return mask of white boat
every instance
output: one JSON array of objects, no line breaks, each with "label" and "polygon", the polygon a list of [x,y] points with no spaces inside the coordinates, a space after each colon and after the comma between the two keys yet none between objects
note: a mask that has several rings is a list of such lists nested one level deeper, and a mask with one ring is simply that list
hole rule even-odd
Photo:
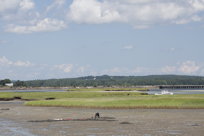
[{"label": "white boat", "polygon": [[169,92],[168,90],[162,90],[161,93],[155,93],[155,95],[173,95],[173,92]]}]

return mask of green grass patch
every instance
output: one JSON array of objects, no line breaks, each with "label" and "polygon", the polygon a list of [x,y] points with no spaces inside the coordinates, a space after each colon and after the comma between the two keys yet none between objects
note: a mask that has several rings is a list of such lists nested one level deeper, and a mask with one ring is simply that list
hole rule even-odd
[{"label": "green grass patch", "polygon": [[[25,99],[36,100],[34,101],[29,101],[25,102],[25,105],[34,106],[55,106],[76,107],[80,107],[103,108],[204,108],[204,94],[184,95],[142,95],[142,93],[134,92],[97,92],[89,91],[91,92],[77,91],[69,92],[14,92],[16,93],[10,92],[0,92],[0,98],[7,98],[22,97],[20,98]],[[56,98],[53,100],[44,100],[47,98]]]},{"label": "green grass patch", "polygon": [[82,92],[84,91],[80,92],[76,91],[78,92],[1,92],[0,94],[0,98],[6,98],[21,97],[23,99],[36,99],[38,100],[48,98],[54,98],[58,99],[65,98],[91,98],[108,97],[121,97],[130,96],[128,97],[140,95],[143,93],[135,92]]},{"label": "green grass patch", "polygon": [[195,99],[197,98],[192,99],[172,98],[158,98],[144,97],[144,95],[141,99],[141,97],[131,98],[88,98],[90,99],[84,98],[77,98],[63,99],[47,101],[43,100],[44,101],[36,101],[26,102],[26,105],[35,106],[56,106],[75,107],[83,107],[102,108],[204,108],[204,99]]}]

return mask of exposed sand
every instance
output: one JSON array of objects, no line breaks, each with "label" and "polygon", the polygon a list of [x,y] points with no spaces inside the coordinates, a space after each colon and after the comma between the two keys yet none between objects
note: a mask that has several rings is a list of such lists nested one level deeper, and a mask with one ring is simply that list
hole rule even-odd
[{"label": "exposed sand", "polygon": [[[89,109],[57,107],[35,107],[23,106],[21,102],[14,101],[10,102],[0,102],[0,127],[3,129],[0,129],[0,136],[11,135],[15,132],[15,136],[178,136],[204,136],[204,109],[137,109],[107,109]],[[112,117],[116,119],[116,121],[67,121],[45,122],[28,122],[34,120],[43,120],[59,118],[70,118],[74,119],[81,118],[89,118],[93,116],[95,112],[99,112],[102,117]]]}]

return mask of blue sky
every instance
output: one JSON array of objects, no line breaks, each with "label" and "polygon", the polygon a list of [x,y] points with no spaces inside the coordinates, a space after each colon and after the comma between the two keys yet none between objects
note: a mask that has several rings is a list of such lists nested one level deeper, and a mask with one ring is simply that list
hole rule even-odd
[{"label": "blue sky", "polygon": [[15,80],[47,79],[52,78],[66,78],[93,75],[122,75],[127,76],[131,75],[136,76],[146,75],[165,74],[194,75],[204,76],[204,13],[204,0],[108,0],[44,0],[40,1],[34,0],[0,0],[0,79],[9,78]]}]

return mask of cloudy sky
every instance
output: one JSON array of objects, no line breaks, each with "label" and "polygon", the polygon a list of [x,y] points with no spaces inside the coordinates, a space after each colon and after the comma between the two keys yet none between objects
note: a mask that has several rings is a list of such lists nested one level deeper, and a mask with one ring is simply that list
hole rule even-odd
[{"label": "cloudy sky", "polygon": [[204,76],[204,0],[0,0],[0,79],[9,78],[15,80],[47,79],[52,78],[66,78],[93,75],[132,75],[136,76],[144,75],[167,74],[192,75],[197,75]]}]

